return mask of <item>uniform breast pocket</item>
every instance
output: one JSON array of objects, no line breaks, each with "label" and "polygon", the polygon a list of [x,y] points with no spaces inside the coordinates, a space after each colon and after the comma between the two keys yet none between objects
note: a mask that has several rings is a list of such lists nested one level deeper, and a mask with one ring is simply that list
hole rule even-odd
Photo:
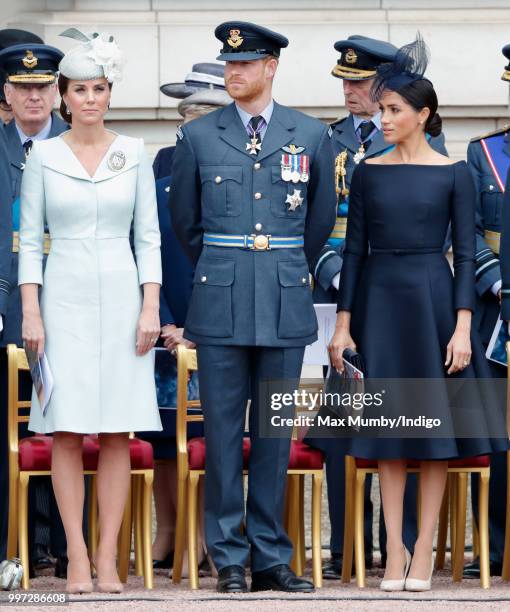
[{"label": "uniform breast pocket", "polygon": [[223,166],[200,166],[200,174],[202,189],[202,206],[205,212],[208,212],[216,216],[237,216],[241,214],[243,169],[242,166]]},{"label": "uniform breast pocket", "polygon": [[501,209],[503,196],[494,178],[490,177],[483,178],[481,189],[481,201],[483,220],[485,226],[499,226],[501,219]]},{"label": "uniform breast pocket", "polygon": [[186,320],[186,328],[193,333],[213,337],[233,337],[232,291],[235,275],[235,262],[227,259],[212,258],[199,261],[194,276],[193,289]]},{"label": "uniform breast pocket", "polygon": [[[289,218],[303,218],[306,214],[306,205],[307,183],[302,182],[294,183],[291,181],[285,181],[281,179],[281,166],[273,166],[271,169],[271,210],[274,215],[278,217]],[[290,202],[288,196],[294,201]]]},{"label": "uniform breast pocket", "polygon": [[317,321],[314,309],[311,289],[309,281],[309,272],[307,266],[294,262],[278,262],[278,275],[280,287],[280,311],[278,327],[278,337],[283,339],[303,337],[313,334],[317,331]]}]

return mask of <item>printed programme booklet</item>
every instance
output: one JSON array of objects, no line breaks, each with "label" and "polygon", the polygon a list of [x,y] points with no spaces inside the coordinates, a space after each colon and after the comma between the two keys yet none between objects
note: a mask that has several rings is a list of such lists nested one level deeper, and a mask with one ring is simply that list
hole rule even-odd
[{"label": "printed programme booklet", "polygon": [[36,391],[43,416],[45,416],[46,411],[53,389],[53,385],[54,385],[52,373],[45,353],[40,358],[37,352],[25,348],[26,353],[31,375],[34,387]]}]

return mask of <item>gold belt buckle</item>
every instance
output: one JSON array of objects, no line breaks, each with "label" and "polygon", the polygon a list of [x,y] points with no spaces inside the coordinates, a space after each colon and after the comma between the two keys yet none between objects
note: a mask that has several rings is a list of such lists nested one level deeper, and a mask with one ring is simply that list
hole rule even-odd
[{"label": "gold belt buckle", "polygon": [[269,241],[271,235],[258,235],[252,234],[251,237],[253,240],[253,245],[252,249],[260,251],[265,250],[270,250]]}]

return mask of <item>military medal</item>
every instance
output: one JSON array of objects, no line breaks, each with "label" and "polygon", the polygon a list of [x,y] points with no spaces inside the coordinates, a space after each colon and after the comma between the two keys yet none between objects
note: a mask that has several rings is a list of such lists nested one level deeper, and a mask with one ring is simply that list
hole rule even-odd
[{"label": "military medal", "polygon": [[289,211],[295,211],[298,207],[302,205],[303,199],[300,194],[301,194],[301,190],[294,189],[293,194],[288,193],[285,203],[289,203]]},{"label": "military medal", "polygon": [[291,168],[290,155],[284,154],[282,154],[281,163],[281,176],[282,180],[287,182],[291,180]]},{"label": "military medal", "polygon": [[300,181],[304,183],[308,182],[309,178],[309,156],[307,155],[301,155],[300,158]]},{"label": "military medal", "polygon": [[257,155],[261,148],[261,139],[259,140],[260,131],[264,122],[262,116],[256,128],[254,128],[251,122],[253,119],[248,123],[247,128],[250,137],[250,142],[246,144],[246,149],[250,155]]},{"label": "military medal", "polygon": [[300,155],[291,155],[292,172],[291,173],[291,181],[294,183],[298,183],[300,179],[300,172],[299,168],[300,162]]},{"label": "military medal", "polygon": [[109,157],[107,163],[108,167],[113,171],[117,171],[121,170],[124,166],[126,162],[126,158],[125,154],[121,151],[114,151]]},{"label": "military medal", "polygon": [[353,158],[355,164],[359,164],[361,160],[365,157],[365,148],[363,143],[361,143],[359,148]]},{"label": "military medal", "polygon": [[258,140],[257,134],[254,134],[250,140],[250,142],[246,144],[246,150],[250,152],[248,153],[251,155],[256,155],[259,153],[257,152],[261,150],[261,144]]}]

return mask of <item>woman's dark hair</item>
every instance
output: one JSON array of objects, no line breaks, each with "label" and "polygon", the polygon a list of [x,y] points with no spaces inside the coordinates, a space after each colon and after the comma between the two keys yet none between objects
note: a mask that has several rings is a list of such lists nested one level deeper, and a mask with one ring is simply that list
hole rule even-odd
[{"label": "woman's dark hair", "polygon": [[[67,112],[67,108],[65,103],[63,99],[63,96],[67,91],[69,85],[70,79],[62,74],[60,74],[58,78],[58,88],[61,99],[59,110],[61,117],[62,115],[63,120],[70,124],[71,124],[72,120],[72,115]],[[108,82],[109,88],[111,92],[112,87],[112,83]]]},{"label": "woman's dark hair", "polygon": [[427,78],[420,78],[405,85],[396,91],[404,100],[418,112],[425,108],[429,108],[430,114],[425,125],[425,131],[433,137],[439,136],[442,130],[442,120],[440,116],[437,112],[438,106],[438,101],[436,93],[432,83]]}]

